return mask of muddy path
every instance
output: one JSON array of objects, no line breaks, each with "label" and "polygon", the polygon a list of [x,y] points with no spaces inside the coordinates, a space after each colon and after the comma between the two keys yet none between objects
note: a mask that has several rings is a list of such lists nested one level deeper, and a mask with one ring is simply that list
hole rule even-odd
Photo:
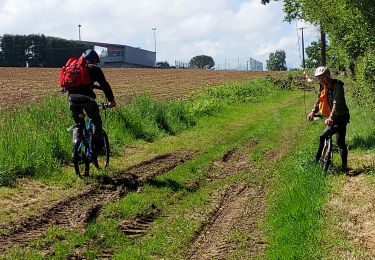
[{"label": "muddy path", "polygon": [[[264,199],[265,189],[262,187],[247,187],[240,183],[238,183],[226,189],[219,202],[216,210],[210,214],[212,215],[207,222],[202,228],[200,234],[192,245],[192,249],[188,259],[228,259],[231,254],[236,248],[238,241],[234,241],[230,239],[230,233],[233,229],[244,228],[251,234],[249,243],[253,246],[251,255],[255,256],[260,254],[264,248],[264,244],[261,233],[258,229],[265,207],[265,197]],[[249,207],[248,203],[252,203],[252,207]],[[247,213],[251,210],[251,216]]]},{"label": "muddy path", "polygon": [[23,218],[12,223],[0,224],[0,250],[4,252],[15,246],[21,246],[34,239],[43,236],[50,227],[54,226],[76,228],[83,228],[89,223],[95,220],[99,216],[101,208],[107,204],[125,196],[129,192],[139,189],[143,185],[157,176],[170,170],[190,159],[194,156],[194,152],[190,151],[182,151],[180,152],[165,154],[131,167],[113,176],[105,176],[98,179],[96,185],[88,186],[79,193],[47,206],[39,215]]},{"label": "muddy path", "polygon": [[[249,246],[248,256],[257,256],[261,255],[264,249],[264,239],[263,234],[259,226],[263,219],[266,211],[266,200],[265,196],[267,190],[264,184],[260,183],[250,186],[244,183],[236,182],[213,195],[214,201],[210,211],[191,244],[191,249],[186,259],[229,259],[238,246],[241,242],[235,239],[231,238],[231,232],[238,230],[246,230],[247,236],[249,238],[246,242]],[[250,141],[240,148],[236,148],[228,151],[221,159],[213,162],[209,170],[209,181],[226,178],[232,175],[242,172],[259,173],[257,167],[250,162],[247,157],[247,151],[253,148],[257,145],[258,141]]]}]

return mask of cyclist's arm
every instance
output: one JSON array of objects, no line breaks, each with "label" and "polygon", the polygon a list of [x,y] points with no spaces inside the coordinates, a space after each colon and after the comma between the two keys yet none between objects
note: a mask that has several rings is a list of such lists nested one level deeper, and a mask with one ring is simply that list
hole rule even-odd
[{"label": "cyclist's arm", "polygon": [[105,94],[105,95],[109,102],[114,102],[114,96],[111,88],[105,77],[103,72],[100,68],[96,66],[92,66],[90,69],[91,73],[91,78],[92,78],[94,82],[98,82],[99,84],[99,86],[95,85],[94,86],[95,89],[99,89],[103,91]]},{"label": "cyclist's arm", "polygon": [[333,120],[335,120],[337,115],[338,115],[338,109],[343,108],[341,107],[345,106],[344,89],[342,84],[336,84],[335,87],[333,94],[334,93],[332,110],[329,118]]},{"label": "cyclist's arm", "polygon": [[311,112],[309,113],[308,118],[309,121],[313,121],[316,114],[317,112],[318,114],[319,108],[320,98],[321,90],[321,86],[320,89],[318,93],[318,96],[314,104],[314,106]]},{"label": "cyclist's arm", "polygon": [[319,110],[320,97],[322,89],[323,89],[323,87],[321,84],[319,89],[317,98],[314,104],[314,106],[312,110],[312,111],[315,115]]}]

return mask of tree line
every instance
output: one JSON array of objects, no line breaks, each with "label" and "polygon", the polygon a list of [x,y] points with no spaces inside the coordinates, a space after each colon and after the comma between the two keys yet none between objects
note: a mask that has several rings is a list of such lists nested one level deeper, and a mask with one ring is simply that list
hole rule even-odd
[{"label": "tree line", "polygon": [[[375,103],[375,84],[375,0],[283,0],[285,16],[284,19],[289,22],[297,19],[301,19],[311,23],[319,27],[321,32],[321,39],[313,44],[310,49],[306,50],[307,54],[311,53],[314,57],[312,66],[321,65],[326,65],[331,68],[336,69],[345,70],[348,74],[356,83],[359,87],[357,93],[358,97],[362,100],[366,99],[370,105]],[[267,4],[272,0],[261,0],[261,4]],[[320,51],[321,55],[316,55],[316,48]]]},{"label": "tree line", "polygon": [[0,67],[60,67],[64,65],[69,57],[80,56],[87,48],[93,48],[92,45],[79,41],[67,40],[61,38],[45,36],[46,35],[18,35],[4,34],[0,39]]}]

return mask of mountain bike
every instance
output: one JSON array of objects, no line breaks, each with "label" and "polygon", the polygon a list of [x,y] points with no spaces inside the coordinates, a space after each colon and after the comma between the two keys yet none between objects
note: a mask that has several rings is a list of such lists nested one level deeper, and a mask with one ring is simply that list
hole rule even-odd
[{"label": "mountain bike", "polygon": [[[74,139],[73,148],[73,161],[75,172],[79,178],[85,177],[89,175],[90,167],[91,162],[98,169],[102,169],[108,167],[109,163],[110,150],[109,145],[109,141],[107,133],[103,129],[101,133],[97,134],[97,138],[93,144],[89,144],[93,134],[92,121],[93,120],[89,119],[86,126],[83,131],[75,141]],[[99,104],[98,107],[105,110],[108,108],[105,104]],[[76,126],[74,125],[68,130],[71,130]],[[85,113],[83,113],[82,117],[85,117]]]}]

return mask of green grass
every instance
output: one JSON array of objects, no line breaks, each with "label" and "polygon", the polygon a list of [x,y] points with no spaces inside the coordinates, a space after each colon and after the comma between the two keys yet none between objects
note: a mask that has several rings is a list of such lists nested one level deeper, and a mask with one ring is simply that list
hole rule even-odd
[{"label": "green grass", "polygon": [[0,185],[6,184],[13,180],[17,177],[39,175],[47,175],[58,170],[61,163],[65,162],[70,158],[71,142],[70,138],[61,122],[68,122],[69,110],[62,99],[46,98],[36,106],[25,107],[15,111],[2,113],[3,121],[1,125],[0,138]]},{"label": "green grass", "polygon": [[[349,248],[350,243],[340,236],[327,238],[328,224],[324,209],[335,181],[343,176],[324,176],[318,166],[312,162],[322,124],[305,122],[302,92],[280,92],[266,82],[225,85],[208,90],[186,101],[161,103],[144,95],[129,105],[110,111],[106,127],[120,160],[123,145],[130,143],[142,154],[159,154],[181,150],[193,150],[198,152],[194,158],[145,184],[141,192],[131,192],[124,198],[105,206],[97,221],[90,224],[85,231],[51,228],[44,238],[34,241],[28,249],[15,249],[9,254],[18,260],[22,254],[31,259],[41,258],[41,250],[47,245],[53,244],[54,258],[64,258],[79,250],[89,259],[101,258],[107,250],[116,259],[180,259],[186,257],[193,239],[202,225],[202,216],[209,212],[217,199],[214,194],[233,184],[242,183],[250,187],[267,186],[267,211],[258,229],[264,230],[264,240],[267,249],[256,257],[263,259],[320,259],[327,255],[330,243],[346,243]],[[359,154],[364,151],[373,151],[375,146],[372,135],[375,131],[371,112],[365,113],[351,104],[352,120],[348,127],[349,153]],[[208,181],[209,166],[233,148],[240,148],[254,167],[251,171],[237,173],[222,179]],[[144,237],[130,238],[119,229],[120,221],[151,212],[156,208],[160,211]],[[227,239],[241,242],[232,254],[232,259],[246,259],[249,236],[248,230],[233,230]],[[281,161],[273,161],[268,155],[270,151],[281,153]],[[308,104],[312,104],[315,94],[307,94]],[[190,183],[200,184],[194,189],[190,189]],[[248,142],[254,142],[254,146],[246,148]],[[127,155],[132,158],[140,155]],[[261,84],[265,84],[266,88],[262,89]],[[134,142],[140,140],[147,142]]]},{"label": "green grass", "polygon": [[[351,114],[351,121],[348,125],[347,130],[347,141],[349,152],[348,164],[350,168],[357,170],[367,168],[360,173],[359,178],[364,178],[364,184],[370,187],[358,187],[359,189],[368,188],[373,189],[375,181],[375,160],[373,156],[375,149],[375,144],[373,134],[375,131],[375,117],[374,112],[366,107],[361,107],[354,104],[349,96],[349,106]],[[337,216],[338,212],[334,213],[326,209],[325,214],[325,227],[326,233],[324,243],[324,254],[327,259],[339,259],[345,256],[349,256],[354,259],[366,259],[371,253],[367,248],[363,248],[357,241],[347,235],[348,231],[342,229],[351,228],[350,223],[354,226],[351,222],[350,216],[345,214]],[[345,186],[350,182],[348,177],[340,174],[332,174],[325,178],[327,187],[329,188],[331,197],[339,200]],[[344,212],[348,209],[342,208],[339,206],[338,211]],[[367,198],[362,195],[352,195],[358,196],[366,200]],[[364,205],[358,205],[359,208]]]},{"label": "green grass", "polygon": [[278,173],[271,188],[272,192],[269,199],[269,209],[267,221],[268,244],[267,253],[267,259],[279,259],[281,255],[283,259],[320,259],[322,256],[322,240],[324,236],[324,222],[322,213],[327,196],[327,191],[323,174],[319,167],[312,162],[314,148],[305,145],[312,142],[305,137],[298,149],[285,160],[278,165]]},{"label": "green grass", "polygon": [[[221,190],[231,184],[241,182],[256,186],[265,183],[273,170],[266,158],[260,159],[257,165],[263,171],[264,165],[269,170],[269,174],[259,174],[240,172],[225,179],[217,180],[211,182],[205,180],[211,163],[221,157],[229,150],[254,140],[259,140],[260,149],[251,149],[262,155],[270,149],[277,149],[277,145],[269,140],[282,140],[280,136],[280,129],[286,129],[281,132],[288,132],[291,125],[284,123],[287,118],[293,118],[293,122],[299,121],[301,117],[295,113],[297,107],[301,106],[301,93],[289,92],[266,98],[264,103],[233,105],[223,107],[223,112],[215,116],[205,117],[197,121],[197,126],[181,133],[174,139],[161,139],[153,143],[145,144],[149,150],[163,152],[167,149],[172,151],[182,149],[196,149],[199,153],[194,159],[186,162],[175,169],[145,184],[141,193],[131,193],[120,200],[106,206],[98,220],[90,225],[85,232],[71,232],[61,231],[56,233],[48,239],[41,240],[36,248],[43,248],[43,244],[58,239],[54,244],[55,249],[61,257],[69,255],[78,247],[83,246],[87,258],[92,259],[99,257],[103,251],[111,249],[115,252],[114,259],[146,259],[152,256],[165,259],[180,258],[187,253],[189,243],[201,224],[200,220],[192,217],[196,214],[204,214],[215,199],[212,195],[214,191]],[[160,209],[161,213],[149,229],[146,236],[136,239],[130,239],[120,232],[117,225],[122,219],[127,219],[150,211],[155,207]],[[199,182],[199,187],[192,191],[187,186],[193,182]],[[244,152],[250,153],[249,149]]]},{"label": "green grass", "polygon": [[[44,99],[37,105],[22,107],[14,111],[7,111],[2,113],[3,120],[0,129],[0,185],[10,185],[16,178],[25,176],[48,179],[60,174],[61,168],[70,161],[72,148],[70,134],[66,130],[72,122],[68,105],[64,97],[49,97]],[[202,117],[217,114],[223,109],[225,105],[241,102],[259,102],[278,89],[268,80],[255,80],[244,83],[235,83],[208,89],[186,101],[173,101],[162,103],[144,94],[134,99],[130,104],[122,105],[108,113],[108,118],[104,120],[104,126],[109,135],[111,145],[115,154],[119,152],[123,146],[137,140],[154,141],[164,136],[176,134],[195,125],[196,120]]]}]

